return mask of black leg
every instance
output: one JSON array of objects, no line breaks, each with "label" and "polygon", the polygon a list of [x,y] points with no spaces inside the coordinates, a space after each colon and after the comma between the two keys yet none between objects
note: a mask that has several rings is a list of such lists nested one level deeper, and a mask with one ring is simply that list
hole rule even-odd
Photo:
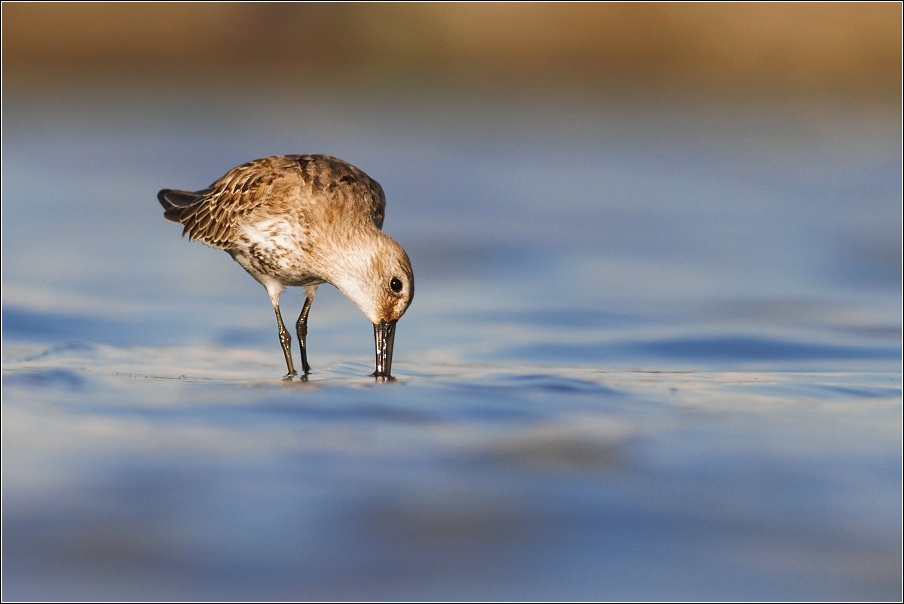
[{"label": "black leg", "polygon": [[288,373],[282,378],[287,380],[297,375],[297,373],[294,368],[291,355],[291,336],[284,326],[279,307],[278,302],[274,302],[274,308],[278,324],[280,342],[282,347],[287,365]]},{"label": "black leg", "polygon": [[309,312],[314,298],[313,293],[308,292],[303,307],[296,324],[296,332],[298,336],[301,353],[302,370],[305,375],[310,372],[310,366],[308,363],[306,349],[307,321]]}]

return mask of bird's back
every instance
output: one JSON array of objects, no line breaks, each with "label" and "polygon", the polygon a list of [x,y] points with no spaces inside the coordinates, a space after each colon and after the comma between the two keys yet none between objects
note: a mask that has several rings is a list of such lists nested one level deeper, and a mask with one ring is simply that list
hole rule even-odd
[{"label": "bird's back", "polygon": [[205,189],[193,192],[165,189],[158,192],[158,199],[165,210],[164,218],[184,225],[183,235],[215,248],[229,250],[236,246],[242,235],[242,228],[251,220],[260,220],[270,216],[294,216],[308,207],[338,212],[372,222],[378,229],[382,228],[385,211],[385,196],[381,186],[365,173],[344,161],[327,155],[283,155],[263,158],[237,166]]}]

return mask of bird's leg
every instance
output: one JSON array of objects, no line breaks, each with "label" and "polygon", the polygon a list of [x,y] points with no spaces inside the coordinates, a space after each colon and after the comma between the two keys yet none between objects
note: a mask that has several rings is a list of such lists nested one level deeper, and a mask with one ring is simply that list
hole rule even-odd
[{"label": "bird's leg", "polygon": [[307,359],[306,346],[307,324],[308,315],[314,298],[314,291],[308,290],[304,304],[296,324],[296,332],[298,336],[301,353],[301,361],[303,373],[306,375],[310,372],[310,366]]},{"label": "bird's leg", "polygon": [[286,329],[283,322],[280,311],[278,301],[274,301],[274,308],[278,324],[279,336],[280,341],[284,354],[287,365],[288,372],[283,379],[288,380],[297,375],[293,365],[291,354],[291,337],[289,333]]}]

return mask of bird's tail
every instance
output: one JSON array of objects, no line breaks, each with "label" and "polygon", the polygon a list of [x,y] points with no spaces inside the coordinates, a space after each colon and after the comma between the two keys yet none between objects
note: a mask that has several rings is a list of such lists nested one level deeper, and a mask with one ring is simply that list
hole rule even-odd
[{"label": "bird's tail", "polygon": [[164,216],[167,220],[181,224],[181,216],[184,209],[191,206],[201,198],[207,191],[191,192],[179,190],[164,189],[158,192],[157,197],[164,210]]}]

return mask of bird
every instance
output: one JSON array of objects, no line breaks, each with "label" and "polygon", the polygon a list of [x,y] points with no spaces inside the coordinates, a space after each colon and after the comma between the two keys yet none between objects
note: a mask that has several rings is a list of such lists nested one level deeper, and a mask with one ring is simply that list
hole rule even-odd
[{"label": "bird", "polygon": [[288,285],[305,289],[305,299],[295,327],[301,351],[302,380],[310,373],[306,343],[308,316],[318,287],[329,282],[356,303],[374,326],[376,365],[374,375],[379,381],[392,380],[391,370],[396,324],[414,299],[414,278],[410,258],[399,243],[382,231],[386,201],[381,185],[361,170],[335,156],[315,155],[277,155],[254,160],[233,168],[205,189],[194,191],[163,189],[157,194],[166,219],[183,225],[183,235],[226,252],[267,290],[276,316],[278,334],[288,371],[283,380],[291,380],[298,375],[293,364],[290,335],[282,319],[278,300]]}]

